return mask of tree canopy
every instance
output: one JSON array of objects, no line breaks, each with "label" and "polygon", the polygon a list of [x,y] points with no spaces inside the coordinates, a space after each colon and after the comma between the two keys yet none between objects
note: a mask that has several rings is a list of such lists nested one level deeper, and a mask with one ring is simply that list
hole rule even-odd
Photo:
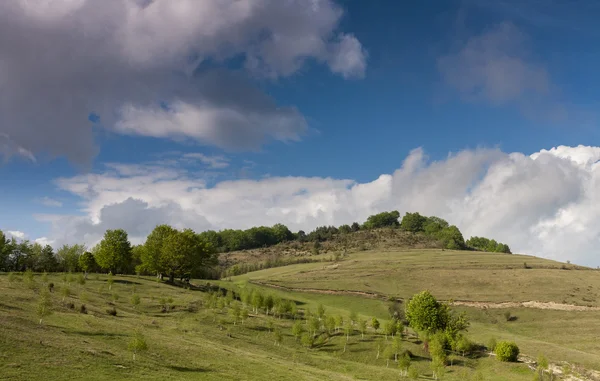
[{"label": "tree canopy", "polygon": [[96,261],[100,267],[113,273],[122,271],[128,268],[131,258],[131,244],[128,238],[127,232],[122,229],[117,229],[115,230],[107,230],[104,235],[104,237],[97,247],[97,251],[95,254]]}]

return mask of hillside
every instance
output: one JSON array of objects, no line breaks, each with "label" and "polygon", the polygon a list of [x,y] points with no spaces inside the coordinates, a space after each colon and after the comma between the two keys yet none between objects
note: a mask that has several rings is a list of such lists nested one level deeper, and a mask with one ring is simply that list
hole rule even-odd
[{"label": "hillside", "polygon": [[[355,252],[337,263],[305,263],[253,272],[232,278],[237,281],[271,286],[283,291],[332,297],[340,296],[376,300],[381,303],[391,297],[403,301],[418,291],[427,289],[442,300],[455,300],[455,307],[465,311],[474,319],[469,333],[482,343],[492,336],[510,338],[518,342],[525,352],[535,357],[539,353],[544,353],[556,362],[564,360],[600,370],[600,349],[595,338],[600,335],[600,271],[529,256],[465,251],[420,250]],[[508,311],[513,319],[507,322],[503,315]]]}]

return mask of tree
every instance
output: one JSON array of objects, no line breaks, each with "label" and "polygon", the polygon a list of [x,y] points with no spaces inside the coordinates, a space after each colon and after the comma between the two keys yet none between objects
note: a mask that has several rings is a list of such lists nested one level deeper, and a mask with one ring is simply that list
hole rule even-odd
[{"label": "tree", "polygon": [[42,248],[38,262],[39,270],[47,272],[51,272],[56,271],[58,266],[58,262],[54,254],[53,247],[47,245]]},{"label": "tree", "polygon": [[506,362],[516,362],[519,354],[519,349],[517,345],[513,342],[501,341],[496,344],[495,350],[496,356],[499,361]]},{"label": "tree", "polygon": [[57,251],[56,255],[58,259],[59,265],[63,271],[70,272],[75,272],[78,270],[79,262],[79,258],[85,251],[85,246],[76,244],[74,245],[64,245]]},{"label": "tree", "polygon": [[365,339],[364,338],[364,335],[367,330],[367,321],[363,319],[362,318],[359,322],[359,329],[361,333],[361,338]]},{"label": "tree", "polygon": [[398,220],[400,216],[399,211],[392,211],[390,212],[384,212],[377,214],[369,216],[367,220],[364,224],[365,229],[373,229],[387,227],[396,227],[400,225]]},{"label": "tree", "polygon": [[376,332],[377,332],[380,326],[380,323],[377,318],[373,317],[371,321],[371,325]]},{"label": "tree", "polygon": [[78,263],[79,261],[79,266],[85,273],[85,279],[87,279],[88,272],[91,272],[95,270],[97,265],[94,257],[92,253],[87,251],[86,250],[79,258]]},{"label": "tree", "polygon": [[356,232],[360,230],[360,224],[357,222],[353,222],[351,226],[351,228],[352,232]]},{"label": "tree", "polygon": [[386,341],[388,336],[393,336],[396,330],[395,320],[388,320],[384,325],[384,333],[386,337]]},{"label": "tree", "polygon": [[446,336],[442,333],[438,333],[431,337],[428,345],[429,353],[431,356],[432,360],[437,361],[443,364],[447,361],[447,352],[446,352],[448,344]]},{"label": "tree", "polygon": [[277,327],[274,331],[275,345],[278,346],[282,343],[283,339],[283,335],[280,329],[278,328]]},{"label": "tree", "polygon": [[445,329],[449,320],[449,307],[445,304],[438,302],[429,291],[422,291],[411,298],[406,307],[406,316],[411,327],[417,331],[431,333]]},{"label": "tree", "polygon": [[325,324],[324,324],[328,334],[332,334],[336,326],[335,318],[333,316],[329,316],[324,319]]},{"label": "tree", "polygon": [[183,277],[184,275],[192,273],[206,266],[212,265],[216,264],[217,257],[213,247],[208,243],[203,241],[190,229],[185,230],[168,235],[164,240],[160,262],[160,268],[168,273],[170,282],[174,281],[175,276]]},{"label": "tree", "polygon": [[128,347],[128,349],[132,352],[133,356],[133,357],[134,362],[136,358],[136,354],[140,352],[146,351],[148,348],[145,338],[141,333],[141,332],[136,330],[133,335],[129,342]]},{"label": "tree", "polygon": [[394,355],[394,359],[397,363],[398,359],[398,356],[400,352],[402,349],[402,340],[400,335],[396,335],[393,340],[392,344],[392,348]]},{"label": "tree", "polygon": [[271,228],[274,234],[277,243],[281,242],[290,241],[294,239],[294,237],[293,233],[289,230],[287,226],[284,225],[279,223],[280,224],[276,224]]},{"label": "tree", "polygon": [[304,329],[302,324],[301,321],[297,321],[293,324],[292,329],[292,333],[296,339],[297,340],[301,337],[304,332]]},{"label": "tree", "polygon": [[344,333],[346,336],[346,343],[349,339],[349,336],[353,333],[353,329],[352,325],[350,321],[347,321],[344,327]]},{"label": "tree", "polygon": [[7,271],[8,269],[7,264],[8,266],[8,259],[11,249],[10,245],[10,241],[2,231],[0,229],[0,271]]},{"label": "tree", "polygon": [[308,348],[312,348],[314,344],[314,336],[308,333],[306,333],[301,336],[301,341],[302,345]]},{"label": "tree", "polygon": [[48,316],[52,314],[52,301],[50,293],[47,289],[42,289],[39,298],[37,308],[37,315],[39,319],[39,324],[43,324],[42,323],[43,318]]},{"label": "tree", "polygon": [[410,367],[411,363],[411,359],[409,353],[405,353],[399,357],[398,360],[398,367],[400,370],[402,378],[408,376],[408,371]]},{"label": "tree", "polygon": [[386,345],[383,352],[383,357],[386,361],[386,367],[389,367],[389,361],[393,356],[393,351],[391,347],[392,346]]},{"label": "tree", "polygon": [[127,233],[122,229],[118,229],[114,230],[107,230],[104,235],[104,237],[98,246],[97,252],[95,256],[96,261],[100,267],[113,273],[124,272],[122,271],[128,268],[131,258],[131,243],[129,242]]},{"label": "tree", "polygon": [[420,215],[418,212],[412,213],[407,212],[403,218],[400,224],[400,228],[406,231],[415,233],[424,231],[424,225],[428,219],[425,217]]},{"label": "tree", "polygon": [[161,260],[164,242],[166,238],[176,233],[177,230],[168,225],[157,225],[148,236],[144,245],[144,249],[141,253],[141,259],[144,270],[155,274],[162,279],[162,275],[165,271],[161,266]]},{"label": "tree", "polygon": [[444,245],[445,248],[452,250],[463,250],[466,246],[462,234],[456,226],[453,225],[443,229],[439,232],[438,236]]}]

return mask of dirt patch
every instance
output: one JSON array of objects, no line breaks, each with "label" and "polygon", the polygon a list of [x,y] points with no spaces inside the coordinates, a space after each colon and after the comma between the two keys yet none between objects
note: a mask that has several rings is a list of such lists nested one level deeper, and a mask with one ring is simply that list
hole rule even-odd
[{"label": "dirt patch", "polygon": [[600,307],[593,307],[565,304],[553,302],[525,301],[527,302],[498,302],[500,303],[488,302],[462,301],[452,301],[452,305],[471,307],[485,309],[521,308],[521,307],[550,310],[569,311],[600,311]]}]

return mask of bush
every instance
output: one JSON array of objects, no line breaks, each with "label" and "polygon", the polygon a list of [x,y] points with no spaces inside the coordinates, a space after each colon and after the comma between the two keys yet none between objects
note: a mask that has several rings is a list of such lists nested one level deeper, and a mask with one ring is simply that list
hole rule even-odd
[{"label": "bush", "polygon": [[106,310],[107,314],[111,315],[112,316],[117,316],[117,313],[116,308],[112,307],[113,308],[110,308]]},{"label": "bush", "polygon": [[66,302],[66,307],[70,309],[74,309],[75,307],[74,303],[70,302],[68,302],[67,304]]},{"label": "bush", "polygon": [[54,282],[53,284],[52,282],[48,284],[48,288],[49,292],[53,292],[54,290]]},{"label": "bush", "polygon": [[80,307],[80,313],[83,314],[87,314],[87,309],[85,305],[83,303]]},{"label": "bush", "polygon": [[495,348],[495,352],[498,360],[504,362],[516,362],[519,354],[519,348],[514,342],[502,341],[498,342]]}]

